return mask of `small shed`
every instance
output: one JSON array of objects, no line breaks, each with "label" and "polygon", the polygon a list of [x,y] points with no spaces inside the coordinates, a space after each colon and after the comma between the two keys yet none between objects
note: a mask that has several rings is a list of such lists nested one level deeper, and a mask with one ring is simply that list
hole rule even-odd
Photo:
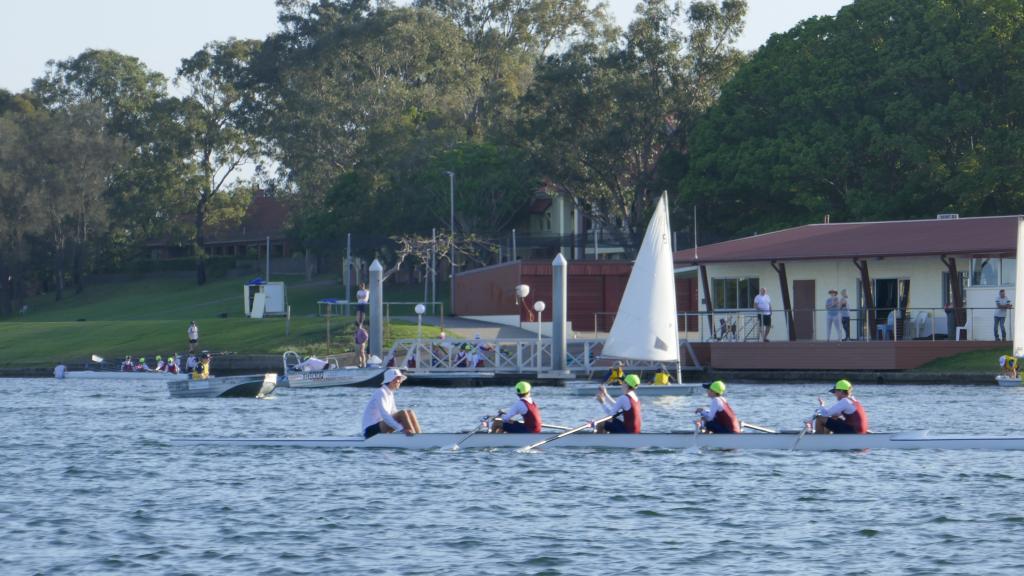
[{"label": "small shed", "polygon": [[286,287],[284,282],[268,282],[260,278],[254,278],[245,284],[243,288],[244,299],[243,303],[245,315],[251,318],[262,318],[269,315],[285,315],[287,306]]}]

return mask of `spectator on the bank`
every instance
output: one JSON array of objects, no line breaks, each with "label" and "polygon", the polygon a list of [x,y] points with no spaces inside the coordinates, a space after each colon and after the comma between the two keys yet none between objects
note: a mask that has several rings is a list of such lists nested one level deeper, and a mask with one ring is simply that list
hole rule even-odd
[{"label": "spectator on the bank", "polygon": [[357,365],[361,368],[366,367],[367,363],[367,345],[369,337],[367,332],[361,322],[357,322],[354,334],[354,338],[357,358]]},{"label": "spectator on the bank", "polygon": [[356,298],[357,302],[356,307],[356,320],[358,324],[362,324],[365,320],[365,317],[368,312],[368,302],[370,295],[365,283],[361,283],[356,293]]},{"label": "spectator on the bank", "polygon": [[1005,290],[1001,289],[998,296],[995,301],[996,307],[994,314],[994,340],[998,340],[1007,341],[1005,324],[1007,315],[1007,311],[1013,307],[1012,302],[1006,296]]},{"label": "spectator on the bank", "polygon": [[825,306],[826,307],[827,341],[831,340],[832,331],[835,327],[837,338],[841,338],[840,309],[838,293],[835,289],[830,289],[828,293],[829,297],[826,299]]},{"label": "spectator on the bank", "polygon": [[844,333],[844,341],[850,341],[850,315],[848,294],[846,289],[841,289],[839,301],[840,303],[840,317]]}]

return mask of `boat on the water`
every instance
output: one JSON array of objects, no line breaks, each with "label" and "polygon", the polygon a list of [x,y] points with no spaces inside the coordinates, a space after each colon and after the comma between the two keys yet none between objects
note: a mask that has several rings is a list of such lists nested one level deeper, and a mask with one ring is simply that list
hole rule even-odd
[{"label": "boat on the water", "polygon": [[126,372],[111,370],[106,371],[102,370],[84,370],[82,371],[66,371],[64,374],[64,379],[84,379],[114,381],[165,381],[188,380],[190,376],[186,373],[173,373],[153,371],[143,372]]},{"label": "boat on the water", "polygon": [[328,357],[324,369],[311,369],[301,361],[300,355],[293,351],[287,351],[282,356],[283,372],[278,384],[283,387],[298,388],[319,388],[349,386],[380,386],[385,368],[378,362],[364,368],[350,366],[340,367],[336,358]]},{"label": "boat on the water", "polygon": [[213,376],[203,379],[180,381],[171,381],[167,383],[169,393],[172,398],[201,398],[234,397],[262,398],[271,394],[277,385],[277,375],[273,373],[264,374],[220,377]]},{"label": "boat on the water", "polygon": [[[702,390],[701,384],[669,384],[665,385],[643,384],[634,391],[639,396],[651,397],[654,396],[687,396],[696,394]],[[565,384],[567,388],[572,394],[580,395],[593,396],[597,394],[599,386],[592,381],[570,381]],[[616,386],[606,387],[611,395],[615,396],[615,390]]]},{"label": "boat on the water", "polygon": [[[790,433],[697,434],[686,432],[626,434],[606,434],[584,433],[574,434],[544,445],[543,449],[563,448],[636,449],[725,449],[825,451],[880,449],[997,450],[1024,450],[1024,436],[955,435],[951,434],[932,435],[927,432],[911,432],[831,435]],[[400,434],[379,434],[368,439],[356,437],[282,438],[249,438],[181,437],[169,439],[171,444],[177,446],[292,447],[357,449],[373,448],[423,450],[451,448],[456,445],[465,449],[524,448],[534,443],[553,438],[557,434],[477,434],[467,437],[465,433],[424,433],[411,436]]]},{"label": "boat on the water", "polygon": [[995,377],[996,381],[999,386],[1004,387],[1017,387],[1021,386],[1021,381],[1020,377],[1012,377],[1000,374]]}]

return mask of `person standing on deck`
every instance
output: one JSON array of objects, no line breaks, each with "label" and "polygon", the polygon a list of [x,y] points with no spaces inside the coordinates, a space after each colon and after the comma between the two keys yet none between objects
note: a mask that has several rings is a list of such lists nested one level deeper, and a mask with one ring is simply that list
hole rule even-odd
[{"label": "person standing on deck", "polygon": [[848,294],[846,289],[841,289],[839,302],[840,304],[840,318],[844,333],[844,341],[850,341],[850,315]]},{"label": "person standing on deck", "polygon": [[199,333],[197,325],[193,319],[187,329],[187,336],[189,343],[189,352],[194,353],[196,347],[199,339]]},{"label": "person standing on deck", "polygon": [[375,391],[364,410],[362,424],[364,438],[368,439],[380,433],[403,432],[409,436],[421,432],[415,413],[409,409],[397,410],[394,395],[406,377],[398,368],[389,368],[384,374],[382,386]]},{"label": "person standing on deck", "polygon": [[761,287],[758,295],[754,299],[754,307],[756,308],[760,324],[763,341],[768,342],[768,336],[771,329],[771,319],[772,315],[771,304],[771,300],[767,293],[767,288]]},{"label": "person standing on deck", "polygon": [[708,390],[707,395],[711,400],[708,408],[695,410],[706,433],[725,434],[741,433],[741,426],[731,407],[724,397],[726,386],[722,381],[718,380],[709,384],[703,384],[702,387]]},{"label": "person standing on deck", "polygon": [[356,301],[357,299],[356,309],[357,323],[362,324],[368,311],[368,302],[370,294],[369,290],[367,288],[365,283],[360,283],[359,288],[356,293]]},{"label": "person standing on deck", "polygon": [[642,418],[640,402],[635,391],[640,385],[640,378],[634,374],[628,374],[620,383],[622,394],[617,400],[613,401],[602,384],[599,388],[597,399],[606,414],[615,417],[597,425],[597,433],[640,433],[642,428]]},{"label": "person standing on deck", "polygon": [[837,339],[842,339],[841,325],[840,320],[840,300],[838,296],[838,292],[834,289],[829,289],[829,296],[826,300],[825,305],[826,309],[827,341],[831,341],[832,329],[835,328]]},{"label": "person standing on deck", "polygon": [[852,384],[847,380],[843,379],[838,381],[830,391],[838,401],[825,408],[823,400],[819,399],[820,408],[816,412],[815,425],[815,432],[821,434],[864,434],[868,432],[868,417],[860,402],[852,394]]},{"label": "person standing on deck", "polygon": [[1007,336],[1006,328],[1005,324],[1008,310],[1013,308],[1012,302],[1006,296],[1005,289],[1001,289],[998,296],[995,301],[996,307],[994,314],[994,339],[999,342],[1001,333],[1001,340],[1006,342]]},{"label": "person standing on deck", "polygon": [[368,332],[363,326],[361,322],[357,322],[354,334],[354,338],[358,367],[365,368],[367,364],[367,354]]},{"label": "person standing on deck", "polygon": [[[494,432],[519,433],[540,433],[542,429],[542,421],[540,409],[533,400],[531,393],[532,388],[531,384],[525,381],[521,381],[516,384],[515,389],[518,399],[508,410],[503,413],[500,419],[495,419],[492,430]],[[521,416],[522,421],[513,421],[514,416]]]}]

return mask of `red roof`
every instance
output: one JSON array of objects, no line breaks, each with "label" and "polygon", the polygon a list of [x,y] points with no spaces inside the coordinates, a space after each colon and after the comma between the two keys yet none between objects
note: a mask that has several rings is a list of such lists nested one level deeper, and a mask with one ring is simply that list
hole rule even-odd
[{"label": "red roof", "polygon": [[675,262],[686,264],[763,261],[777,261],[937,255],[1015,255],[1016,249],[1018,216],[1005,216],[947,219],[849,223],[814,224],[699,247],[695,255],[693,248],[674,253]]}]

